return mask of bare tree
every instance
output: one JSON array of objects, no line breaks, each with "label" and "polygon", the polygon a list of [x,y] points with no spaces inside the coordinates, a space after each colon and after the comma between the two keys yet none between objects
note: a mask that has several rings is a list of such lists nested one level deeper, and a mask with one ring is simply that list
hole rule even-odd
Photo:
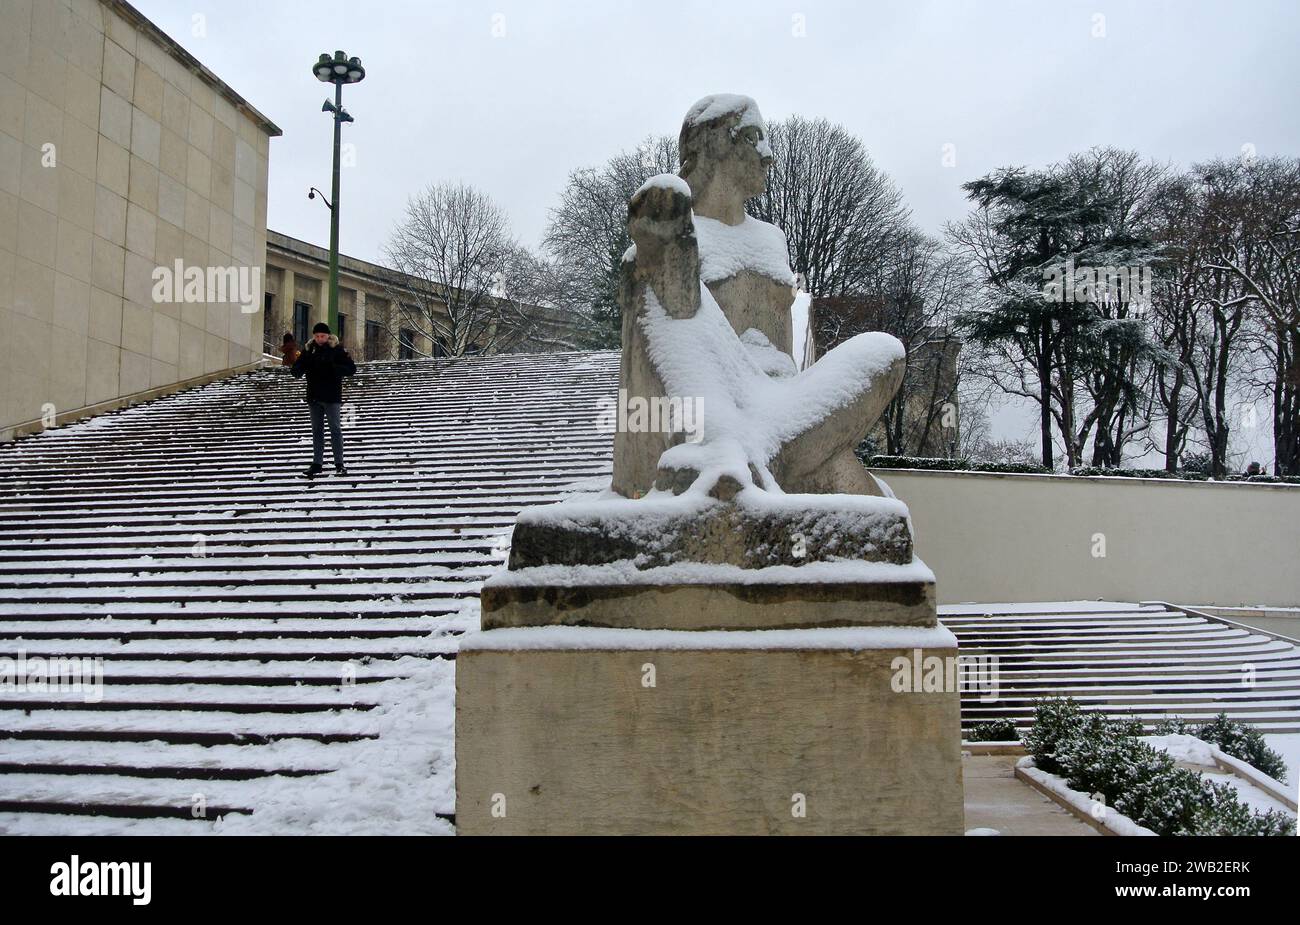
[{"label": "bare tree", "polygon": [[537,352],[592,349],[609,346],[604,322],[590,311],[590,295],[583,281],[571,273],[568,267],[551,258],[521,248],[502,281],[501,296],[517,307],[518,314],[528,319],[526,349]]},{"label": "bare tree", "polygon": [[1160,192],[1158,213],[1154,219],[1155,237],[1162,247],[1162,256],[1153,295],[1152,320],[1156,338],[1177,361],[1159,365],[1154,371],[1152,391],[1164,427],[1158,442],[1151,438],[1150,445],[1164,455],[1166,472],[1177,471],[1202,413],[1204,377],[1194,367],[1200,361],[1208,320],[1201,301],[1203,269],[1208,241],[1204,200],[1190,175],[1171,178]]},{"label": "bare tree", "polygon": [[1256,297],[1244,280],[1259,272],[1260,251],[1250,208],[1247,179],[1239,162],[1220,160],[1193,167],[1202,216],[1201,232],[1205,237],[1196,284],[1196,301],[1205,318],[1196,342],[1196,354],[1189,370],[1200,398],[1201,423],[1210,456],[1210,474],[1215,478],[1226,477],[1232,420],[1230,404],[1234,381],[1240,379],[1245,347],[1250,333],[1250,309]]},{"label": "bare tree", "polygon": [[[972,349],[964,345],[958,356],[958,402],[960,410],[960,419],[956,442],[952,451],[952,456],[983,460],[981,451],[990,441],[993,414],[996,409],[1001,391],[997,386],[985,352],[977,348]],[[1033,456],[1032,442],[1029,455]]]},{"label": "bare tree", "polygon": [[886,331],[901,340],[907,354],[907,369],[901,385],[868,438],[868,444],[891,455],[952,456],[958,442],[958,359],[961,343],[950,322],[966,298],[967,282],[964,265],[958,256],[937,241],[913,230],[898,237],[885,263],[867,283],[871,293],[859,296],[832,296],[813,300],[812,323],[816,359],[843,341],[866,331]]},{"label": "bare tree", "polygon": [[974,442],[963,456],[977,462],[1007,465],[1040,466],[1033,440],[996,439],[992,440],[986,439]]},{"label": "bare tree", "polygon": [[636,149],[619,153],[602,166],[577,169],[570,174],[558,208],[553,209],[543,245],[546,257],[545,299],[560,310],[572,315],[573,330],[582,334],[586,346],[618,347],[621,333],[621,317],[617,299],[621,260],[632,242],[627,233],[627,203],[635,192],[647,179],[658,174],[676,172],[679,166],[677,140],[669,135],[647,137]]},{"label": "bare tree", "polygon": [[1216,213],[1224,227],[1233,231],[1214,251],[1207,271],[1230,273],[1253,310],[1249,338],[1264,361],[1263,391],[1271,398],[1273,417],[1274,465],[1276,474],[1300,474],[1300,159],[1273,158],[1247,163],[1217,165],[1216,177],[1227,171],[1235,202]]},{"label": "bare tree", "polygon": [[[485,194],[465,184],[442,183],[433,185],[408,200],[405,216],[392,233],[384,251],[393,273],[385,288],[397,315],[396,331],[389,331],[414,353],[453,356],[502,350],[526,335],[529,322],[518,301],[502,297],[501,286],[520,258],[520,248],[511,237],[506,213]],[[422,348],[426,340],[431,346],[428,352]]]},{"label": "bare tree", "polygon": [[900,235],[906,235],[908,212],[896,187],[874,164],[861,141],[842,127],[823,119],[811,120],[794,115],[768,127],[773,156],[766,193],[747,204],[749,213],[780,228],[786,233],[791,267],[804,278],[806,290],[816,298],[866,294],[887,261]]}]

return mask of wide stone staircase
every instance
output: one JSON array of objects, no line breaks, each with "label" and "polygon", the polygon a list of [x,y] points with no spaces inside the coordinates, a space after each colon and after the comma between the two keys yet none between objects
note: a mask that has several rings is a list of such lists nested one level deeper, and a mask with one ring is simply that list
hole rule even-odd
[{"label": "wide stone staircase", "polygon": [[1294,642],[1221,619],[1161,603],[1068,602],[1053,604],[954,605],[939,608],[941,621],[959,637],[961,657],[978,666],[984,654],[996,659],[995,684],[984,685],[981,670],[972,671],[962,697],[963,725],[1004,717],[1026,727],[1038,698],[1070,695],[1085,708],[1119,718],[1135,718],[1149,726],[1165,718],[1180,717],[1192,725],[1211,720],[1222,711],[1267,733],[1300,733],[1300,649]]},{"label": "wide stone staircase", "polygon": [[267,369],[0,446],[0,658],[103,658],[103,699],[89,704],[82,692],[50,693],[0,689],[0,830],[39,830],[39,818],[20,826],[13,814],[46,813],[193,819],[190,793],[204,793],[206,818],[253,809],[260,778],[332,771],[331,745],[374,735],[367,717],[383,681],[407,674],[414,660],[455,658],[455,635],[468,626],[461,606],[505,557],[512,520],[523,507],[556,501],[583,480],[610,475],[610,437],[597,431],[598,400],[617,389],[617,355],[572,353],[364,364],[349,383],[344,415],[348,476],[303,477],[311,449],[303,386],[282,368]]},{"label": "wide stone staircase", "polygon": [[[267,781],[312,777],[340,767],[340,746],[372,738],[387,686],[435,660],[454,660],[458,634],[477,625],[473,603],[481,583],[504,559],[517,511],[608,480],[613,439],[597,427],[601,400],[616,395],[618,353],[595,352],[360,364],[344,416],[349,475],[304,479],[311,446],[302,383],[273,367],[0,446],[0,667],[49,658],[102,658],[102,698],[0,686],[0,832],[54,832],[66,818],[103,821],[97,831],[127,830],[132,819],[198,827],[190,794],[205,794],[204,820],[254,811]],[[1037,696],[1068,692],[1092,708],[1152,720],[1169,714],[1204,718],[1222,710],[1273,731],[1300,731],[1300,650],[1288,642],[1160,605],[1075,604],[945,608],[941,616],[969,651],[997,654],[1000,691],[991,703],[977,689],[963,694],[964,723],[1001,716],[1024,720]],[[449,796],[438,811],[453,814]]]}]

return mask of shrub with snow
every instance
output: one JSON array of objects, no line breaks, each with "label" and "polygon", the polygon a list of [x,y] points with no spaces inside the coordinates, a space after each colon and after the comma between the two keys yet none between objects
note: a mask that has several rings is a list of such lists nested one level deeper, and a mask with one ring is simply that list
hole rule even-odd
[{"label": "shrub with snow", "polygon": [[[1159,835],[1295,835],[1296,820],[1279,811],[1256,812],[1243,803],[1233,787],[1206,781],[1198,772],[1179,767],[1172,756],[1137,738],[1143,733],[1139,722],[1113,722],[1097,714],[1084,713],[1071,698],[1053,698],[1037,703],[1034,726],[1023,738],[1039,769],[1063,777],[1070,788],[1102,798],[1106,805]],[[1218,724],[1217,733],[1239,744],[1250,739],[1244,728],[1222,716],[1203,730]],[[1166,731],[1183,731],[1185,725],[1178,721],[1179,728]]]},{"label": "shrub with snow", "polygon": [[1014,742],[1020,740],[1020,733],[1013,722],[1005,718],[995,720],[973,723],[964,733],[963,737],[966,742]]},{"label": "shrub with snow", "polygon": [[1213,721],[1198,727],[1195,733],[1196,737],[1216,745],[1224,752],[1247,763],[1281,783],[1286,783],[1286,763],[1281,755],[1269,748],[1262,734],[1257,729],[1232,720],[1224,713],[1220,713]]}]

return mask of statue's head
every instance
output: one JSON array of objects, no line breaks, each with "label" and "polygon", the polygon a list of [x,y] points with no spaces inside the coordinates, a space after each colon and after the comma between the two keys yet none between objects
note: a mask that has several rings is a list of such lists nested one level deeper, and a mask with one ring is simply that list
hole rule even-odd
[{"label": "statue's head", "polygon": [[681,174],[698,196],[704,187],[722,181],[743,200],[762,194],[766,188],[767,172],[772,160],[772,153],[763,119],[754,100],[746,95],[718,94],[705,97],[692,106],[684,119],[679,138]]}]

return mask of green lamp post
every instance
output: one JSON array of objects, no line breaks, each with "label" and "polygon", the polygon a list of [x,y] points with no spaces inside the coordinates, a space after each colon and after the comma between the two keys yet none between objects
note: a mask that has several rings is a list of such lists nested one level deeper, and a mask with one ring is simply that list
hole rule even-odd
[{"label": "green lamp post", "polygon": [[340,185],[340,148],[342,123],[355,121],[342,107],[342,85],[358,83],[365,78],[365,71],[357,57],[348,58],[344,51],[338,50],[333,55],[321,54],[312,71],[318,80],[336,85],[334,101],[327,99],[322,107],[322,111],[332,113],[334,122],[333,139],[332,198],[328,204],[331,214],[328,321],[331,330],[337,334],[339,329],[338,310],[339,209]]}]

